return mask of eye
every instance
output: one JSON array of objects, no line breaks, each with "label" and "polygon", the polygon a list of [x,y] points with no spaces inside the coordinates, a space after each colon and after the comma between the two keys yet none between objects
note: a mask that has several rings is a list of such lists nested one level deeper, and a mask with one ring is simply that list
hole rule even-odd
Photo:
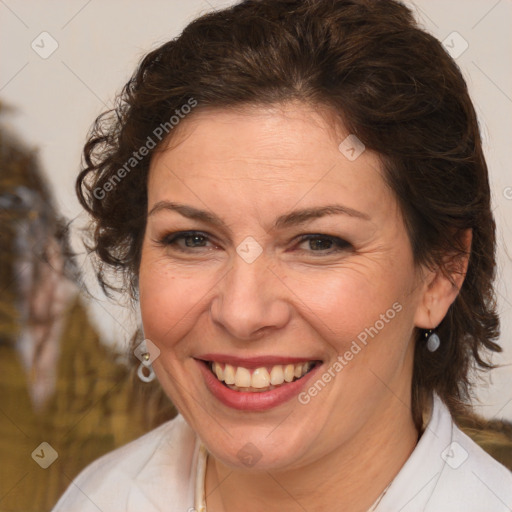
[{"label": "eye", "polygon": [[305,235],[302,235],[299,240],[299,246],[307,242],[309,249],[304,249],[308,252],[313,252],[321,255],[330,254],[349,249],[352,247],[350,243],[340,238],[321,234],[309,234]]},{"label": "eye", "polygon": [[212,243],[208,235],[197,231],[188,231],[186,232],[180,232],[168,234],[166,235],[158,241],[159,245],[167,247],[171,247],[183,252],[198,252],[193,249],[209,249],[217,247],[215,245],[210,247],[206,244]]},{"label": "eye", "polygon": [[[186,231],[167,234],[156,242],[161,246],[168,247],[181,252],[196,253],[204,251],[209,251],[219,247],[211,240],[209,235],[199,231]],[[336,253],[353,248],[350,243],[340,238],[322,234],[307,234],[300,236],[298,243],[299,246],[307,244],[306,248],[299,250],[320,256]]]}]

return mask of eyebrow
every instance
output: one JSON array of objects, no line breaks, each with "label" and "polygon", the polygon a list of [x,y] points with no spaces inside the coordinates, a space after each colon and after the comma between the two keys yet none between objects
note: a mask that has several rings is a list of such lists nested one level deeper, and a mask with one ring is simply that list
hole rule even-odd
[{"label": "eyebrow", "polygon": [[[320,218],[325,216],[341,214],[369,221],[371,217],[365,213],[359,211],[345,206],[333,204],[334,205],[328,205],[292,211],[277,218],[274,224],[274,229],[281,229],[287,227],[304,224],[314,219]],[[169,201],[158,201],[151,209],[148,214],[148,217],[153,215],[161,211],[174,211],[189,219],[201,221],[229,231],[231,231],[227,224],[215,214],[186,205]]]}]

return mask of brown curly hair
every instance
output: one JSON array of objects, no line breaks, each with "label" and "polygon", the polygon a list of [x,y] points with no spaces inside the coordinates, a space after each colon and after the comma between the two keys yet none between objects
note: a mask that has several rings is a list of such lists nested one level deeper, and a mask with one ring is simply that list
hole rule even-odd
[{"label": "brown curly hair", "polygon": [[[462,73],[438,40],[418,27],[409,8],[394,0],[246,0],[232,7],[204,15],[188,25],[181,35],[147,54],[121,93],[114,108],[97,118],[84,149],[84,167],[77,180],[78,199],[94,219],[91,248],[98,256],[98,277],[107,293],[115,289],[107,274],[112,270],[125,277],[126,286],[119,288],[137,297],[137,277],[147,213],[146,184],[151,155],[173,136],[169,119],[187,104],[197,103],[196,110],[259,104],[264,105],[293,100],[329,107],[353,134],[382,158],[384,177],[394,191],[404,217],[416,263],[448,270],[447,256],[464,256],[463,231],[472,229],[472,243],[466,277],[459,294],[438,329],[443,345],[431,354],[422,343],[416,343],[413,379],[413,416],[418,426],[427,396],[436,391],[455,414],[462,412],[471,395],[470,373],[475,363],[481,369],[493,368],[487,358],[489,351],[498,351],[499,323],[493,286],[495,271],[495,225],[490,206],[490,186],[475,112]],[[155,129],[167,123],[167,135],[154,142]],[[145,158],[139,158],[138,148],[149,148],[149,138],[153,143]],[[418,341],[424,333],[418,329]]]}]

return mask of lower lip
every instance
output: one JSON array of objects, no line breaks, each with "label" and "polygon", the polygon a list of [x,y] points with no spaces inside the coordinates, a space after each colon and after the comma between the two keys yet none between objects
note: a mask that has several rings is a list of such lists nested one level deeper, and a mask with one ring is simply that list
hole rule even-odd
[{"label": "lower lip", "polygon": [[210,392],[221,402],[227,406],[236,409],[241,410],[262,411],[270,409],[286,402],[299,394],[306,385],[309,380],[316,374],[321,365],[317,365],[303,377],[290,383],[286,383],[272,390],[261,392],[241,392],[232,390],[219,381],[213,374],[209,368],[208,363],[196,359],[204,378],[207,386]]}]

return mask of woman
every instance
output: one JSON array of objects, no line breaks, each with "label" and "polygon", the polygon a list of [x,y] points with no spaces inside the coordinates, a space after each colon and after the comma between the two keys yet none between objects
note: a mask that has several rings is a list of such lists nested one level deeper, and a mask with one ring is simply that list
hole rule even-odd
[{"label": "woman", "polygon": [[85,167],[77,182],[78,197],[95,221],[93,245],[100,262],[99,280],[113,290],[106,271],[112,269],[126,278],[126,287],[140,303],[145,341],[134,349],[144,371],[150,366],[180,414],[177,418],[93,464],[78,477],[54,510],[293,511],[504,511],[512,508],[512,475],[459,430],[451,418],[469,407],[471,365],[488,368],[487,353],[500,350],[493,290],[495,239],[488,178],[475,113],[461,73],[438,41],[417,27],[409,10],[396,1],[338,0],[252,0],[197,19],[178,37],[147,55],[126,87],[115,110],[99,118],[85,148]]}]

